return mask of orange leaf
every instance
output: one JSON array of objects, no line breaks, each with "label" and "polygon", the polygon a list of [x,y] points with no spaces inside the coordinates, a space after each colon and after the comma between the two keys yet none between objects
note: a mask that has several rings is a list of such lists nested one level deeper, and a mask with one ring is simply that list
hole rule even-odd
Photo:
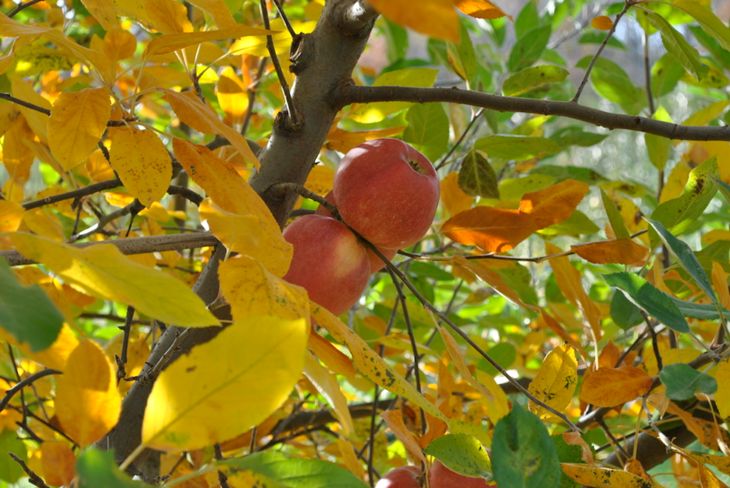
[{"label": "orange leaf", "polygon": [[41,467],[44,480],[51,485],[56,486],[67,485],[71,483],[75,476],[75,457],[68,442],[64,441],[46,440],[41,446]]},{"label": "orange leaf", "polygon": [[417,438],[406,426],[403,419],[403,412],[399,409],[384,411],[381,416],[395,436],[401,441],[412,458],[425,464],[426,460]]},{"label": "orange leaf", "polygon": [[614,240],[595,242],[571,246],[571,250],[581,257],[590,262],[600,264],[608,264],[613,263],[624,264],[634,266],[640,266],[644,264],[649,252],[647,248],[636,243],[630,239],[617,239]]},{"label": "orange leaf", "polygon": [[611,407],[623,404],[646,393],[652,385],[653,379],[642,369],[631,366],[625,366],[620,368],[600,368],[594,371],[584,380],[581,390],[580,399],[585,402],[601,407]]},{"label": "orange leaf", "polygon": [[392,137],[401,134],[405,128],[404,126],[399,126],[373,130],[352,132],[343,130],[333,126],[330,130],[327,136],[326,147],[344,153],[357,146],[367,141],[380,138]]},{"label": "orange leaf", "polygon": [[450,219],[443,225],[442,230],[450,239],[465,245],[475,245],[487,252],[507,252],[536,231],[548,226],[556,224],[568,218],[588,191],[588,185],[574,180],[566,180],[562,182],[533,193],[528,193],[523,196],[518,209],[509,209],[481,206],[459,213]]},{"label": "orange leaf", "polygon": [[611,18],[607,16],[598,16],[593,18],[591,22],[592,27],[596,29],[603,30],[610,30],[613,26],[613,22]]},{"label": "orange leaf", "polygon": [[459,25],[458,16],[450,0],[422,0],[415,4],[410,0],[370,0],[369,4],[385,17],[394,22],[429,36],[454,42],[459,42]]},{"label": "orange leaf", "polygon": [[440,186],[441,203],[446,211],[449,215],[455,215],[466,210],[470,209],[474,201],[473,197],[464,192],[458,184],[458,172],[451,172],[441,179]]},{"label": "orange leaf", "polygon": [[494,5],[489,1],[485,0],[454,0],[454,3],[457,8],[464,13],[472,17],[486,19],[497,19],[508,15],[498,7]]}]

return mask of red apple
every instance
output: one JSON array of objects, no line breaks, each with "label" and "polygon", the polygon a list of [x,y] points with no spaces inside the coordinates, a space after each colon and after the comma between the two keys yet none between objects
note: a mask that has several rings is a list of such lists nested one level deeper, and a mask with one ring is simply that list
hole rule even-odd
[{"label": "red apple", "polygon": [[[370,263],[371,273],[379,271],[386,266],[383,262],[371,249],[366,246]],[[381,252],[390,260],[397,254],[398,249],[379,248]],[[324,205],[320,205],[315,212],[317,214],[332,217],[332,214]],[[333,192],[331,191],[325,195],[325,200],[336,207],[336,204]]]},{"label": "red apple", "polygon": [[306,288],[310,298],[333,313],[338,315],[349,309],[359,298],[367,284],[370,273],[370,266],[367,250],[354,234],[343,224],[333,218],[313,214],[298,218],[283,231],[284,238],[293,245],[294,251],[291,265],[283,279]]},{"label": "red apple", "polygon": [[439,183],[435,170],[427,158],[405,142],[394,139],[380,139],[367,142],[350,150],[343,158],[335,175],[333,190],[338,210],[344,221],[369,241],[381,248],[398,249],[413,245],[425,235],[433,220],[439,199]]},{"label": "red apple", "polygon": [[468,477],[455,472],[451,470],[437,460],[431,466],[429,474],[430,488],[493,488],[495,485],[489,483],[482,478],[476,477]]},{"label": "red apple", "polygon": [[414,466],[404,466],[392,470],[388,473],[376,483],[375,488],[421,488],[420,475],[421,477],[420,469]]}]

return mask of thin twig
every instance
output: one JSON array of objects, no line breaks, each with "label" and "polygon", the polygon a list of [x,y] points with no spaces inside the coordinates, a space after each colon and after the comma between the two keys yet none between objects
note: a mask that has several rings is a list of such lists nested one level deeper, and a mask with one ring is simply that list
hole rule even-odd
[{"label": "thin twig", "polygon": [[105,226],[111,223],[115,220],[127,215],[135,216],[146,207],[135,198],[131,203],[105,216],[96,223],[72,236],[68,239],[71,243],[87,237],[103,230]]},{"label": "thin twig", "polygon": [[28,481],[33,485],[39,488],[50,488],[38,474],[31,470],[23,460],[15,454],[11,452],[7,453],[15,462],[19,464],[23,471],[28,475],[29,479]]},{"label": "thin twig", "polygon": [[[0,92],[0,99],[5,100],[38,112],[47,116],[51,116],[51,111],[45,108],[27,101],[18,98],[8,93]],[[106,126],[111,127],[115,127],[126,126],[130,122],[132,122],[137,119],[131,119],[127,120],[111,120],[107,121]]]},{"label": "thin twig", "polygon": [[651,80],[650,54],[649,49],[649,35],[648,31],[644,30],[643,43],[643,56],[645,80],[645,86],[650,116],[654,114],[656,110],[652,91]]},{"label": "thin twig", "polygon": [[33,384],[37,380],[46,376],[58,374],[62,374],[61,371],[53,369],[44,369],[29,376],[19,381],[12,387],[7,390],[4,396],[0,401],[0,413],[4,410],[14,395],[25,387]]},{"label": "thin twig", "polygon": [[592,69],[602,53],[602,52],[613,35],[620,21],[633,3],[628,0],[625,1],[624,8],[617,15],[609,31],[587,67],[583,78],[574,97],[571,101],[577,103],[590,76]]},{"label": "thin twig", "polygon": [[135,311],[134,307],[128,305],[125,320],[123,327],[123,332],[122,347],[120,356],[115,356],[117,367],[117,383],[126,377],[125,367],[127,362],[128,346],[130,338],[131,328]]},{"label": "thin twig", "polygon": [[[223,470],[219,469],[217,471],[220,488],[230,488],[227,477]],[[214,455],[215,459],[219,461],[224,459],[221,448],[220,444],[216,443],[214,446]]]},{"label": "thin twig", "polygon": [[651,337],[652,347],[656,362],[657,370],[661,371],[663,368],[663,363],[661,354],[659,348],[657,333],[654,329],[652,322],[647,314],[642,310],[641,313],[644,319]]},{"label": "thin twig", "polygon": [[[267,48],[271,59],[276,71],[278,79],[284,95],[289,116],[291,123],[294,127],[298,127],[300,124],[299,116],[295,109],[290,89],[282,68],[279,62],[272,36],[270,34],[266,36],[267,42]],[[270,25],[268,13],[265,0],[260,0],[260,7],[265,29],[270,30]]]},{"label": "thin twig", "polygon": [[247,111],[241,127],[240,133],[245,137],[247,131],[254,112],[254,108],[256,97],[258,93],[258,86],[263,76],[267,62],[267,58],[262,57],[259,62],[256,77],[253,83],[248,88],[248,100]]},{"label": "thin twig", "polygon": [[451,156],[458,148],[464,140],[472,128],[481,117],[484,113],[484,109],[480,109],[472,118],[458,139],[446,154],[442,157],[441,161],[434,167],[438,170],[444,166]]},{"label": "thin twig", "polygon": [[298,35],[294,30],[292,25],[289,20],[281,4],[280,0],[272,0],[278,10],[279,14],[292,38],[293,39],[297,39]]}]

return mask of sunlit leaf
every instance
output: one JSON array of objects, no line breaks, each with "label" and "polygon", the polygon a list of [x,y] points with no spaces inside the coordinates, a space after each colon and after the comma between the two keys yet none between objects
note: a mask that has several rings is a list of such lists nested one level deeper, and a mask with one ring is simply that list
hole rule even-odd
[{"label": "sunlit leaf", "polygon": [[135,307],[140,312],[167,323],[182,326],[209,326],[218,324],[217,320],[207,309],[199,297],[183,283],[167,274],[140,264],[120,252],[115,246],[108,244],[97,245],[86,248],[77,248],[36,236],[19,233],[12,235],[13,243],[23,255],[38,262],[42,263],[67,282],[94,296],[115,301]]},{"label": "sunlit leaf", "polygon": [[89,340],[83,340],[70,355],[64,369],[64,374],[57,378],[56,413],[65,432],[77,443],[83,447],[90,445],[103,437],[117,422],[121,409],[121,397],[116,387],[116,376],[114,367],[99,345]]},{"label": "sunlit leaf", "polygon": [[630,239],[618,239],[614,240],[572,245],[571,250],[584,259],[590,262],[600,264],[607,264],[611,263],[624,264],[632,266],[640,266],[644,264],[649,254],[649,250]]},{"label": "sunlit leaf", "polygon": [[575,481],[586,487],[598,488],[609,486],[615,486],[625,488],[653,488],[654,484],[632,473],[617,469],[606,468],[581,464],[565,463],[561,463],[562,470],[568,476]]},{"label": "sunlit leaf", "polygon": [[118,15],[134,18],[148,27],[163,33],[188,32],[192,30],[192,26],[187,17],[186,9],[184,5],[174,0],[112,0]]},{"label": "sunlit leaf", "polygon": [[178,359],[162,372],[155,383],[147,403],[142,430],[142,442],[149,447],[175,451],[201,448],[233,437],[246,431],[261,422],[284,402],[303,370],[306,339],[309,332],[306,319],[286,320],[274,317],[258,316],[238,320],[209,342],[194,347],[190,353]]},{"label": "sunlit leaf", "polygon": [[82,0],[80,1],[105,30],[109,31],[119,27],[119,23],[117,17],[117,12],[113,1],[105,0]]},{"label": "sunlit leaf", "polygon": [[512,75],[505,80],[502,86],[503,93],[507,96],[519,96],[538,88],[548,84],[560,82],[566,79],[569,73],[566,69],[553,65],[544,65],[526,68]]},{"label": "sunlit leaf", "polygon": [[602,202],[612,229],[614,234],[617,239],[624,239],[629,238],[630,234],[617,207],[615,202],[601,189]]},{"label": "sunlit leaf", "polygon": [[624,404],[646,393],[652,385],[653,379],[643,369],[632,366],[623,366],[619,368],[600,368],[590,373],[581,385],[580,400],[601,407],[611,407]]},{"label": "sunlit leaf", "polygon": [[699,2],[692,0],[672,0],[672,5],[684,11],[696,19],[705,31],[711,35],[715,39],[726,49],[730,50],[730,28],[721,21],[709,7]]},{"label": "sunlit leaf", "polygon": [[104,87],[96,89],[87,89],[71,93],[65,92],[61,94],[54,104],[48,122],[48,138],[49,146],[53,154],[65,169],[69,170],[82,162],[95,148],[106,128],[106,124],[111,114],[111,105],[109,93]]},{"label": "sunlit leaf", "polygon": [[602,14],[601,16],[594,17],[591,21],[591,26],[596,29],[603,30],[609,30],[613,27],[613,22],[611,18]]},{"label": "sunlit leaf", "polygon": [[560,465],[555,446],[550,438],[546,428],[537,417],[526,410],[517,403],[513,403],[512,412],[495,425],[491,457],[495,480],[499,486],[531,488],[536,488],[559,485],[560,476]]},{"label": "sunlit leaf", "polygon": [[425,453],[434,457],[441,461],[446,467],[453,471],[469,477],[482,477],[491,476],[491,469],[488,454],[477,438],[464,434],[447,434],[436,439],[429,444],[425,449]]},{"label": "sunlit leaf", "polygon": [[432,37],[459,42],[459,31],[458,18],[452,0],[421,0],[416,7],[410,0],[371,0],[371,5],[381,14],[394,22]]},{"label": "sunlit leaf", "polygon": [[69,442],[63,441],[45,440],[40,448],[42,473],[44,480],[51,485],[69,485],[75,476],[75,469],[76,459],[72,450]]},{"label": "sunlit leaf", "polygon": [[406,451],[410,457],[422,463],[426,463],[426,458],[417,436],[406,424],[404,420],[404,414],[402,409],[392,409],[382,413],[381,416],[387,426],[389,431],[402,443]]},{"label": "sunlit leaf", "polygon": [[503,17],[507,15],[499,7],[492,4],[492,2],[485,0],[453,0],[456,7],[464,13],[475,18],[490,19],[494,19]]},{"label": "sunlit leaf", "polygon": [[348,408],[348,402],[337,380],[336,376],[321,365],[310,353],[305,356],[304,374],[317,389],[321,395],[325,398],[332,408],[342,428],[342,432],[345,437],[351,436],[355,430],[352,417]]},{"label": "sunlit leaf", "polygon": [[172,177],[172,162],[165,146],[156,134],[149,130],[141,130],[131,127],[109,129],[112,145],[110,152],[110,161],[112,166],[118,174],[125,187],[145,206],[149,206],[154,202],[160,200],[165,193]]},{"label": "sunlit leaf", "polygon": [[[572,399],[578,380],[575,350],[570,345],[561,345],[550,351],[544,360],[537,374],[530,383],[529,390],[535,397],[558,411],[564,410]],[[531,411],[543,419],[554,416],[538,404],[530,402],[529,407]]]},{"label": "sunlit leaf", "polygon": [[231,10],[225,0],[189,0],[191,4],[209,13],[213,17],[219,28],[228,28],[236,26],[236,21],[233,16]]},{"label": "sunlit leaf", "polygon": [[146,49],[146,55],[156,55],[168,53],[205,42],[209,42],[248,36],[265,36],[272,33],[272,31],[240,25],[230,28],[200,32],[189,32],[164,34],[151,40]]},{"label": "sunlit leaf", "polygon": [[454,215],[471,208],[474,201],[473,197],[469,195],[462,189],[458,183],[459,174],[455,172],[451,172],[441,179],[440,184],[440,195],[441,203],[449,215]]},{"label": "sunlit leaf", "polygon": [[653,27],[657,29],[661,34],[664,47],[690,72],[698,79],[703,78],[707,69],[701,61],[699,54],[696,49],[685,40],[684,35],[679,32],[665,19],[660,15],[647,9],[642,9],[642,13],[646,15],[646,17]]}]

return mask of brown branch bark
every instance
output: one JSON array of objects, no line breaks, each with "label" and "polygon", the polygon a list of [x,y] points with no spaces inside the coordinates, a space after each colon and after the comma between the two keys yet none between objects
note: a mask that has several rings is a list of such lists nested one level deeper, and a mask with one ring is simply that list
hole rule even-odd
[{"label": "brown branch bark", "polygon": [[556,101],[492,95],[475,91],[452,88],[421,88],[398,86],[357,86],[348,84],[340,86],[334,96],[335,103],[341,107],[355,103],[365,103],[389,101],[403,101],[420,103],[435,102],[448,102],[468,105],[505,112],[517,112],[561,116],[585,122],[610,129],[622,129],[653,134],[671,139],[688,140],[701,140],[730,141],[730,126],[711,127],[699,126],[687,126],[659,121],[643,117],[612,113],[584,106],[574,102]]},{"label": "brown branch bark", "polygon": [[[332,94],[338,86],[347,83],[358,59],[364,48],[372,28],[376,13],[360,0],[329,0],[317,25],[312,34],[304,35],[293,47],[291,70],[297,75],[292,91],[292,102],[300,118],[300,124],[291,124],[287,113],[277,114],[272,136],[260,157],[262,167],[252,180],[252,185],[262,196],[280,225],[284,224],[296,198],[296,192],[283,195],[277,192],[266,193],[273,184],[285,182],[303,184],[324,142],[338,109],[332,102]],[[157,373],[162,369],[155,366],[160,361],[169,362],[192,348],[213,338],[221,328],[195,329],[182,329],[171,327],[165,331],[148,359],[148,364],[125,398],[118,426],[100,445],[114,449],[117,460],[122,460],[139,445],[145,406]],[[196,292],[209,304],[218,294],[217,263],[224,253],[222,248],[217,249],[217,260],[213,258],[196,285]],[[157,477],[159,464],[153,452],[147,451],[130,469],[149,481]]]}]

